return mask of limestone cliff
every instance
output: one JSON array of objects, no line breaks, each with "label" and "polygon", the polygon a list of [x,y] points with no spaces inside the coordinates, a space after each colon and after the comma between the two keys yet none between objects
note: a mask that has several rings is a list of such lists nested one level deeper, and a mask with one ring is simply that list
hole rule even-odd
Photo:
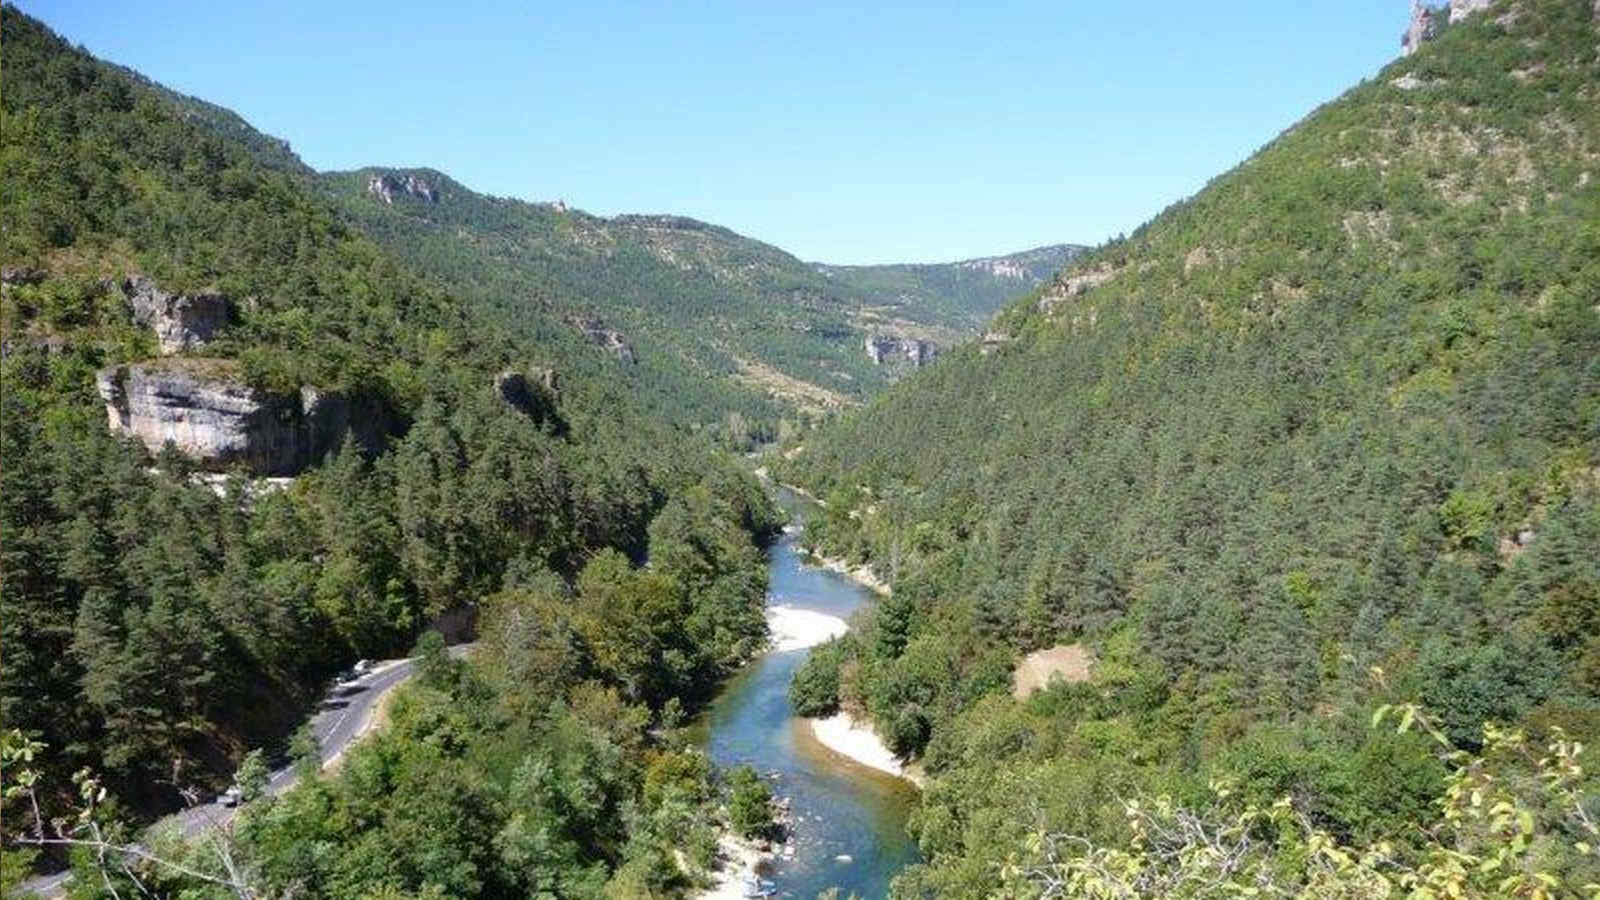
[{"label": "limestone cliff", "polygon": [[1457,23],[1468,16],[1491,6],[1494,0],[1452,0],[1448,7],[1449,11],[1448,20],[1451,24]]},{"label": "limestone cliff", "polygon": [[864,345],[867,355],[875,365],[882,365],[903,362],[919,367],[931,361],[937,355],[937,347],[933,342],[919,339],[887,335],[869,334],[865,339]]},{"label": "limestone cliff", "polygon": [[367,185],[368,193],[385,203],[392,205],[397,196],[414,198],[430,204],[438,202],[438,191],[430,182],[416,174],[383,173],[370,175]]},{"label": "limestone cliff", "polygon": [[220,471],[240,464],[255,475],[291,475],[322,458],[353,428],[370,442],[382,432],[380,418],[370,412],[354,418],[350,401],[342,395],[303,388],[297,393],[270,393],[247,386],[237,375],[233,363],[225,360],[192,359],[155,361],[111,367],[98,372],[97,387],[105,403],[110,430],[136,438],[153,453],[160,452],[168,441],[202,468]]},{"label": "limestone cliff", "polygon": [[156,334],[162,354],[169,355],[194,349],[212,340],[229,322],[229,303],[225,297],[213,293],[190,294],[171,294],[160,289],[148,278],[137,276],[122,282],[121,288],[136,323],[151,328]]},{"label": "limestone cliff", "polygon": [[1430,7],[1422,0],[1413,0],[1411,7],[1411,16],[1408,25],[1401,38],[1403,54],[1408,55],[1415,52],[1422,43],[1436,36],[1442,25],[1441,11]]},{"label": "limestone cliff", "polygon": [[[1421,44],[1436,37],[1445,24],[1455,24],[1476,13],[1492,7],[1494,0],[1455,0],[1439,7],[1431,7],[1423,0],[1412,0],[1411,17],[1401,41],[1404,55],[1408,55],[1416,51]],[[1595,0],[1596,15],[1600,17],[1600,0]]]}]

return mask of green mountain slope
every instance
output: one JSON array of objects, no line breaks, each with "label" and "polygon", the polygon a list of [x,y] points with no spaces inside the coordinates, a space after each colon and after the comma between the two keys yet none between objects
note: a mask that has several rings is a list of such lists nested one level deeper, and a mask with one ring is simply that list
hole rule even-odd
[{"label": "green mountain slope", "polygon": [[[1251,802],[1291,797],[1296,811],[1349,840],[1417,832],[1444,773],[1419,744],[1373,734],[1366,713],[1380,701],[1421,700],[1457,747],[1475,748],[1486,720],[1600,734],[1600,59],[1600,29],[1590,0],[1498,2],[1298,123],[1257,154],[1123,240],[1096,249],[996,318],[994,340],[950,354],[808,442],[784,473],[830,502],[813,539],[894,578],[896,592],[838,652],[820,655],[798,690],[817,711],[839,703],[868,712],[898,750],[921,754],[935,781],[916,823],[929,862],[902,880],[905,896],[981,896],[996,870],[1067,848],[1026,841],[1041,829],[1128,845],[1120,797],[1166,793],[1198,803],[1209,777],[1227,778]],[[1023,652],[1081,641],[1100,659],[1090,686],[1057,688],[1025,704],[1010,700],[1008,672]]]},{"label": "green mountain slope", "polygon": [[532,203],[477,194],[436,171],[368,169],[321,176],[327,195],[356,226],[408,260],[514,323],[539,312],[576,327],[615,332],[630,351],[622,373],[651,406],[673,420],[722,431],[736,444],[773,438],[779,418],[812,419],[866,398],[911,367],[906,359],[876,365],[863,346],[869,334],[921,340],[946,348],[972,337],[980,323],[1006,300],[1032,289],[1068,259],[1076,248],[1052,247],[990,260],[927,266],[833,267],[806,265],[786,252],[716,226],[681,217],[628,215],[605,219],[552,203]]},{"label": "green mountain slope", "polygon": [[[259,895],[303,892],[312,828],[321,865],[339,869],[339,897],[432,887],[526,896],[535,872],[430,848],[437,869],[421,869],[403,838],[430,817],[470,816],[485,835],[503,828],[514,771],[545,746],[561,766],[604,768],[603,785],[582,788],[592,823],[568,809],[545,810],[538,826],[560,841],[539,875],[599,885],[634,858],[658,859],[666,844],[638,820],[645,753],[661,750],[647,731],[691,708],[765,639],[763,541],[777,517],[753,479],[697,438],[649,416],[581,341],[534,317],[511,325],[438,286],[347,225],[307,183],[302,165],[229,112],[177,95],[76,50],[40,23],[4,6],[0,112],[0,405],[0,579],[0,736],[6,763],[0,871],[8,883],[28,864],[31,805],[19,791],[26,768],[39,769],[38,798],[47,817],[69,812],[84,798],[69,773],[92,769],[111,793],[99,812],[140,822],[181,805],[184,791],[223,788],[249,749],[294,750],[287,734],[324,695],[330,676],[357,659],[402,656],[434,621],[444,628],[486,604],[505,626],[470,669],[430,655],[419,692],[397,708],[404,735],[347,764],[369,780],[339,788],[360,815],[300,809],[290,819],[299,829],[250,846],[250,871],[285,873]],[[709,830],[709,771],[689,768],[680,779],[698,798],[677,806],[679,834]],[[269,434],[232,463],[194,436]],[[399,780],[431,785],[422,807],[405,807]],[[145,421],[155,440],[113,434],[110,424]],[[44,745],[31,760],[15,755],[23,739]],[[294,474],[292,481],[255,478],[262,470]]]}]

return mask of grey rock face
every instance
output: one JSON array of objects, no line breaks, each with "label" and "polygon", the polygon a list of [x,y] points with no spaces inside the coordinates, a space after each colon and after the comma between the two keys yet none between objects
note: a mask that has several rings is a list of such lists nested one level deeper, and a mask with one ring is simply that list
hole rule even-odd
[{"label": "grey rock face", "polygon": [[[1422,43],[1436,36],[1442,26],[1440,12],[1429,7],[1421,0],[1412,0],[1411,19],[1401,39],[1403,54],[1408,55],[1415,52]],[[1454,12],[1450,19],[1454,21]]]},{"label": "grey rock face", "polygon": [[8,266],[0,267],[0,284],[8,285],[26,285],[37,284],[45,279],[47,273],[38,269],[26,266]]},{"label": "grey rock face", "polygon": [[229,302],[225,297],[215,294],[171,294],[161,290],[149,279],[141,276],[125,280],[120,287],[131,308],[134,321],[155,331],[162,355],[169,355],[197,348],[210,340],[229,323]]},{"label": "grey rock face", "polygon": [[1492,5],[1493,0],[1450,0],[1448,20],[1452,25],[1467,17]]},{"label": "grey rock face", "polygon": [[[1452,0],[1439,8],[1430,8],[1424,0],[1412,0],[1411,19],[1401,41],[1404,55],[1410,55],[1423,43],[1436,37],[1445,24],[1455,24],[1492,6],[1495,0]],[[1600,0],[1595,1],[1596,16],[1600,18]]]},{"label": "grey rock face", "polygon": [[203,468],[222,470],[240,463],[256,475],[292,475],[332,450],[352,423],[351,406],[345,397],[304,387],[297,395],[263,393],[231,378],[164,363],[159,365],[135,364],[112,367],[98,372],[97,387],[106,407],[110,430],[139,439],[152,453],[160,452],[168,441]]},{"label": "grey rock face", "polygon": [[605,349],[622,362],[630,365],[636,363],[636,354],[623,335],[614,329],[609,328],[597,319],[579,316],[567,320],[582,333],[587,340]]},{"label": "grey rock face", "polygon": [[1105,263],[1091,269],[1066,277],[1059,276],[1051,286],[1040,298],[1036,305],[1037,309],[1048,312],[1066,300],[1086,294],[1096,287],[1109,281],[1117,275],[1117,270]]},{"label": "grey rock face", "polygon": [[932,342],[918,339],[895,336],[870,334],[865,339],[864,346],[868,356],[875,365],[893,364],[900,362],[907,362],[914,366],[919,367],[931,361],[937,354],[937,346]]},{"label": "grey rock face", "polygon": [[370,175],[367,186],[367,191],[387,204],[392,204],[396,196],[409,196],[431,204],[438,201],[437,190],[426,180],[415,174],[402,175],[391,173]]}]

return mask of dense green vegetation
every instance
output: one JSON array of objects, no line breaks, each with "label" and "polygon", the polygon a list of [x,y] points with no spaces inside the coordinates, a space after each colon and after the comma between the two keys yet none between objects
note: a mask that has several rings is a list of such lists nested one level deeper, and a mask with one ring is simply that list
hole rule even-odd
[{"label": "dense green vegetation", "polygon": [[[450,661],[439,643],[423,652],[421,683],[395,698],[384,733],[353,751],[334,777],[310,780],[280,799],[259,800],[245,810],[238,853],[250,866],[252,883],[264,893],[338,897],[374,895],[629,897],[674,895],[710,868],[719,822],[748,831],[761,808],[749,794],[748,773],[732,772],[725,793],[687,732],[679,730],[682,706],[763,640],[764,560],[707,491],[692,491],[658,515],[651,529],[652,566],[644,572],[609,550],[586,563],[573,586],[549,574],[499,593],[485,601],[480,641],[469,665]],[[217,862],[203,851],[192,851],[201,867],[216,872]]]},{"label": "dense green vegetation", "polygon": [[[698,438],[648,416],[623,381],[586,371],[587,348],[546,339],[549,320],[510,322],[446,293],[339,220],[286,150],[220,109],[172,94],[73,49],[38,23],[6,6],[0,114],[0,254],[7,266],[35,270],[4,285],[0,527],[4,534],[0,724],[41,745],[44,813],[54,816],[75,799],[69,772],[92,768],[116,802],[103,809],[138,822],[178,806],[182,787],[222,787],[250,747],[280,747],[334,672],[358,658],[401,655],[436,616],[484,607],[483,658],[466,669],[439,656],[392,713],[396,732],[349,759],[338,778],[312,784],[251,820],[244,849],[262,884],[317,896],[366,896],[382,890],[528,895],[559,881],[562,895],[591,895],[610,878],[682,886],[665,836],[708,832],[716,800],[703,759],[645,792],[652,765],[682,756],[676,721],[765,639],[762,543],[775,529],[778,515],[752,479]],[[350,441],[279,491],[235,473],[219,488],[192,478],[190,460],[111,437],[94,379],[98,368],[155,355],[154,335],[134,324],[117,282],[144,273],[169,290],[215,290],[233,299],[235,322],[198,357],[167,363],[232,374],[259,387],[336,389],[364,399],[386,421],[387,442],[367,448]],[[496,372],[550,366],[562,375],[555,416],[525,416],[491,389]],[[9,844],[26,821],[8,796],[3,836]]]},{"label": "dense green vegetation", "polygon": [[771,789],[751,767],[742,766],[732,770],[729,775],[729,787],[728,814],[730,823],[736,833],[747,838],[770,838],[774,836],[774,821]]},{"label": "dense green vegetation", "polygon": [[[809,530],[824,548],[893,577],[895,589],[839,647],[817,654],[796,680],[794,697],[816,712],[839,704],[868,713],[896,750],[921,756],[933,780],[913,825],[928,861],[898,880],[901,896],[984,896],[1000,870],[1082,874],[1051,854],[1092,856],[1086,846],[1139,850],[1123,800],[1167,794],[1179,808],[1206,809],[1213,778],[1231,784],[1233,812],[1287,798],[1312,829],[1358,846],[1389,838],[1401,863],[1421,859],[1447,771],[1429,738],[1368,727],[1380,702],[1420,701],[1454,748],[1479,750],[1487,721],[1526,727],[1540,745],[1554,725],[1587,742],[1600,735],[1600,78],[1593,5],[1581,0],[1525,0],[1471,18],[1302,121],[1249,160],[1128,237],[1088,253],[1048,287],[1008,308],[992,326],[1013,339],[987,356],[972,348],[949,356],[813,438],[781,473],[829,501]],[[1098,658],[1089,683],[1058,685],[1019,703],[1010,696],[1010,671],[1024,651],[1083,641]],[[1596,875],[1572,809],[1535,804],[1543,841],[1529,865],[1560,874],[1566,897]],[[1267,852],[1271,866],[1296,866],[1298,838],[1284,831]],[[1506,784],[1533,784],[1530,768],[1500,753]],[[1021,880],[1016,895],[1045,892],[1044,881]]]},{"label": "dense green vegetation", "polygon": [[[618,640],[603,618],[622,599],[647,607],[686,602],[667,575],[650,584],[603,555],[586,568],[576,591],[556,579],[496,596],[485,613],[484,635],[469,664],[450,659],[436,634],[422,641],[419,677],[388,702],[385,729],[349,751],[333,775],[317,776],[315,764],[300,767],[301,783],[279,798],[248,791],[238,819],[223,833],[190,842],[164,827],[153,828],[145,840],[161,862],[135,858],[125,871],[110,865],[113,887],[192,897],[264,896],[361,897],[677,897],[710,870],[720,828],[759,833],[771,823],[763,782],[747,770],[734,770],[723,785],[675,719],[675,700],[657,709],[627,700],[632,673],[588,643]],[[84,895],[103,894],[97,865],[78,860]],[[555,604],[573,609],[565,619],[543,618]]]},{"label": "dense green vegetation", "polygon": [[[636,354],[637,364],[612,366],[658,417],[702,428],[740,449],[791,434],[843,404],[858,402],[885,386],[901,369],[873,365],[862,347],[869,332],[931,338],[944,347],[968,338],[1004,301],[1035,286],[1064,263],[1075,248],[1051,247],[1019,254],[1009,274],[965,264],[839,267],[811,266],[778,249],[718,227],[682,217],[633,215],[604,219],[558,205],[479,195],[434,170],[364,170],[320,176],[322,192],[356,225],[388,248],[514,324],[543,316],[553,324],[543,340],[574,341],[568,316],[587,316],[621,332]],[[387,199],[369,189],[372,179],[384,177],[397,186],[413,178],[426,190],[391,190]],[[597,352],[591,363],[608,361]]]}]

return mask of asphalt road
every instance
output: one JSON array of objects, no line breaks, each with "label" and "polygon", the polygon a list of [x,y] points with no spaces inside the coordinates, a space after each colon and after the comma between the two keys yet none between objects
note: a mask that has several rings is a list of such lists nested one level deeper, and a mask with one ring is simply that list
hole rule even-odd
[{"label": "asphalt road", "polygon": [[[318,742],[322,764],[326,766],[345,751],[366,729],[377,701],[389,690],[411,676],[416,664],[409,658],[380,663],[357,680],[335,686],[319,705],[319,710],[309,721]],[[189,808],[174,815],[186,837],[191,837],[208,827],[225,825],[237,811],[237,807],[226,807],[214,801]],[[268,795],[279,795],[293,786],[296,780],[293,766],[289,765],[271,772],[267,788]]]},{"label": "asphalt road", "polygon": [[[336,685],[319,705],[319,710],[309,721],[318,741],[322,763],[325,768],[370,727],[376,703],[391,689],[414,674],[415,662],[412,658],[380,662],[357,680]],[[210,827],[226,825],[238,810],[211,802],[189,808],[168,818],[179,822],[184,836],[191,837]],[[22,886],[21,893],[48,897],[60,895],[71,876],[70,870],[31,879]],[[267,789],[268,794],[278,795],[292,787],[296,780],[292,766],[286,766],[271,773]],[[468,644],[449,648],[453,657],[460,658],[467,652]]]}]

